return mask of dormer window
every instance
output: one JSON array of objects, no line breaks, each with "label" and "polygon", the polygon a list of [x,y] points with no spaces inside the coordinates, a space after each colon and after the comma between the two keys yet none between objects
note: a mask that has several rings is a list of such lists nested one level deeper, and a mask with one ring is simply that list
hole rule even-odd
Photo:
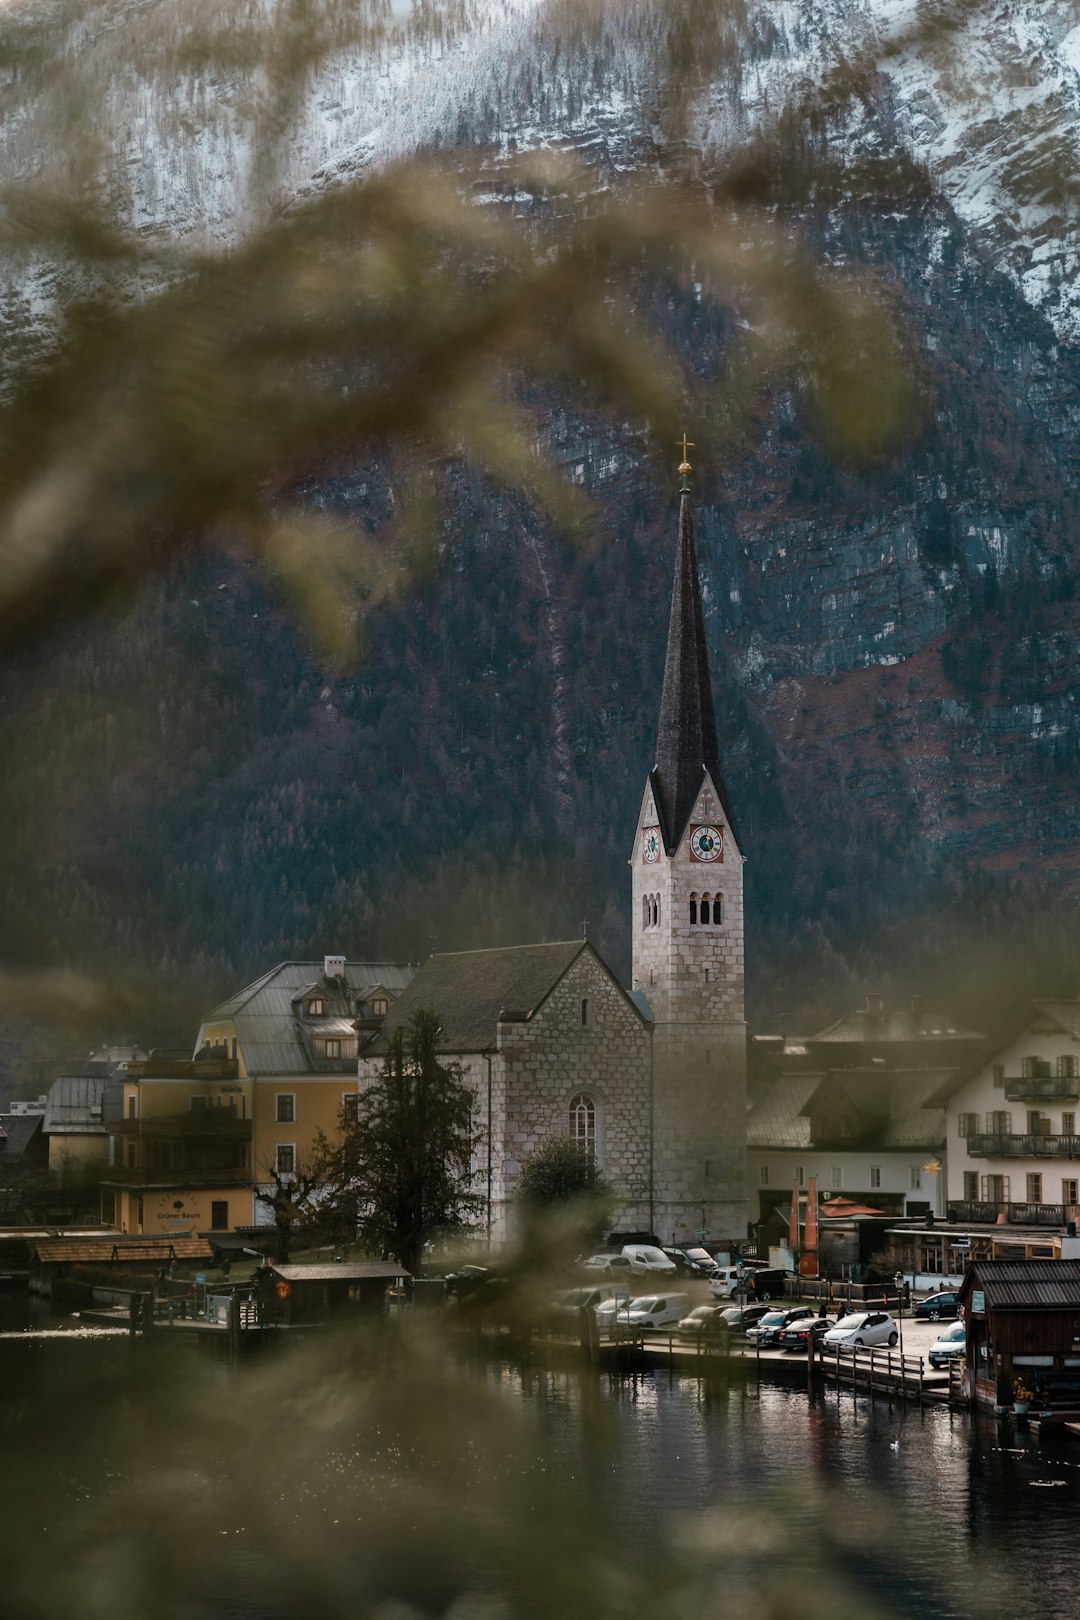
[{"label": "dormer window", "polygon": [[381,1018],[387,1015],[389,1008],[389,1000],[385,997],[380,996],[373,998],[371,1005],[372,1016]]},{"label": "dormer window", "polygon": [[308,1017],[320,1017],[324,1016],[325,1010],[325,1001],[323,997],[310,997],[307,1003],[306,1012]]}]

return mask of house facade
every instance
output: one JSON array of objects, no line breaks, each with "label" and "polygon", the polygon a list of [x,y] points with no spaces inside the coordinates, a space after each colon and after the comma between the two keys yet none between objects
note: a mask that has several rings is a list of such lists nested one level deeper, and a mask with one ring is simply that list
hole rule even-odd
[{"label": "house facade", "polygon": [[868,1068],[796,1075],[773,1081],[751,1107],[747,1121],[748,1184],[762,1216],[778,1203],[790,1202],[793,1184],[803,1188],[815,1177],[821,1198],[840,1195],[892,1215],[903,1215],[913,1206],[918,1213],[943,1214],[944,1184],[945,1110],[928,1102],[950,1071]]},{"label": "house facade", "polygon": [[1060,1226],[1080,1215],[1080,1001],[1041,1001],[1028,1006],[1002,1036],[987,1044],[976,1058],[940,1087],[932,1100],[946,1108],[947,1207],[958,1220]]},{"label": "house facade", "polygon": [[272,1223],[272,1213],[254,1191],[272,1189],[275,1173],[290,1177],[304,1164],[319,1130],[331,1135],[356,1092],[357,1049],[362,1030],[374,1031],[414,971],[408,964],[350,963],[342,956],[327,956],[323,961],[282,963],[214,1009],[201,1024],[195,1054],[153,1053],[143,1062],[129,1064],[123,1083],[120,1116],[108,1122],[109,1161],[102,1177],[102,1219],[128,1234],[168,1230],[201,1232]]}]

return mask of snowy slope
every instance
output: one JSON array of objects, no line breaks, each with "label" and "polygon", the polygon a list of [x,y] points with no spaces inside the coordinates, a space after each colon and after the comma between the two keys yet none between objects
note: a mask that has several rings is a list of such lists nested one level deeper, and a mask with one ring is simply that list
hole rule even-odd
[{"label": "snowy slope", "polygon": [[[556,0],[460,0],[419,16],[405,0],[369,0],[361,36],[330,49],[281,117],[266,116],[276,96],[266,50],[289,45],[280,0],[243,0],[226,13],[243,47],[221,66],[208,66],[196,47],[207,24],[219,25],[223,7],[172,0],[103,0],[72,11],[66,69],[80,94],[44,74],[37,92],[24,74],[0,105],[0,167],[8,177],[66,184],[74,154],[84,154],[103,182],[110,214],[143,238],[195,245],[224,244],[291,198],[434,143],[480,142],[504,149],[568,141],[619,171],[649,162],[653,151],[656,65],[663,48],[664,0],[586,5],[584,19],[571,27]],[[750,0],[730,24],[731,57],[697,105],[692,126],[705,156],[715,161],[763,129],[791,96],[816,100],[848,66],[865,69],[863,88],[831,119],[832,143],[854,154],[903,146],[926,166],[955,211],[1065,339],[1080,336],[1075,177],[1080,146],[1080,0],[1008,0],[964,10],[964,25],[943,35],[922,33],[931,10],[920,0]],[[67,296],[84,289],[48,253],[31,253],[0,270],[4,317],[27,335]],[[26,0],[22,16],[43,8],[43,0]]]}]

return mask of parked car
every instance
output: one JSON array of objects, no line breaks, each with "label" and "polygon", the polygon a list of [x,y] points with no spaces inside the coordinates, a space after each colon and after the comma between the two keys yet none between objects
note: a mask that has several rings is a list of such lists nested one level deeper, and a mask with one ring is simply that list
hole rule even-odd
[{"label": "parked car", "polygon": [[955,1292],[943,1291],[932,1295],[918,1303],[914,1311],[914,1316],[918,1319],[935,1321],[944,1320],[955,1320],[958,1315],[958,1297]]},{"label": "parked car", "polygon": [[780,1299],[784,1297],[786,1282],[793,1277],[794,1273],[781,1269],[768,1267],[755,1270],[749,1275],[747,1286],[748,1298],[758,1300]]},{"label": "parked car", "polygon": [[662,1275],[674,1277],[677,1271],[675,1263],[660,1248],[649,1245],[635,1244],[624,1245],[622,1253],[629,1263],[631,1272],[636,1275]]},{"label": "parked car", "polygon": [[957,1321],[945,1329],[930,1348],[928,1358],[931,1366],[936,1369],[962,1357],[966,1348],[966,1325],[961,1321]]},{"label": "parked car", "polygon": [[603,1303],[610,1300],[618,1304],[628,1305],[630,1300],[629,1292],[611,1283],[599,1283],[589,1286],[560,1290],[554,1297],[549,1314],[549,1322],[554,1329],[576,1333],[580,1309],[587,1308],[595,1311]]},{"label": "parked car", "polygon": [[840,1319],[824,1336],[825,1347],[864,1345],[868,1346],[897,1344],[899,1336],[896,1323],[889,1313],[880,1311],[863,1311],[850,1314]]},{"label": "parked car", "polygon": [[789,1352],[801,1351],[805,1355],[808,1338],[819,1339],[835,1325],[835,1320],[829,1317],[811,1316],[797,1319],[781,1331],[776,1340],[778,1346]]},{"label": "parked car", "polygon": [[599,1253],[590,1256],[581,1262],[581,1269],[587,1272],[596,1272],[613,1279],[627,1278],[631,1273],[630,1261],[623,1254]]},{"label": "parked car", "polygon": [[718,1266],[709,1279],[710,1292],[717,1298],[731,1298],[739,1288],[743,1288],[749,1298],[750,1277],[756,1272],[767,1268],[761,1265],[748,1263],[741,1266]]},{"label": "parked car", "polygon": [[461,1266],[456,1272],[448,1273],[444,1280],[447,1297],[464,1299],[494,1279],[497,1273],[491,1268],[468,1263]]},{"label": "parked car", "polygon": [[802,1306],[770,1310],[757,1323],[746,1330],[746,1338],[752,1344],[762,1347],[775,1343],[779,1335],[783,1331],[794,1321],[811,1316],[813,1313],[809,1307]]},{"label": "parked car", "polygon": [[675,1264],[680,1275],[711,1277],[718,1269],[715,1261],[704,1248],[696,1247],[686,1248],[666,1247],[662,1250]]},{"label": "parked car", "polygon": [[726,1319],[726,1311],[720,1305],[702,1305],[696,1307],[677,1324],[677,1332],[681,1338],[715,1342],[728,1339],[732,1330],[731,1325]]},{"label": "parked car", "polygon": [[723,1316],[729,1322],[732,1332],[745,1332],[748,1328],[757,1324],[763,1317],[771,1312],[774,1307],[766,1304],[755,1304],[746,1306],[731,1306],[723,1309]]}]

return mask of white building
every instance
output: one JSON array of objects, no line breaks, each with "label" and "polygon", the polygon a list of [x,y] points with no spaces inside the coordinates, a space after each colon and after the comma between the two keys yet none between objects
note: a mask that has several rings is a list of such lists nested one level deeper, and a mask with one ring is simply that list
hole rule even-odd
[{"label": "white building", "polygon": [[1080,1218],[1080,1134],[1076,1131],[1080,1103],[1080,1000],[1034,1002],[1016,1021],[1013,1027],[939,1088],[930,1101],[946,1108],[947,1207],[961,1221],[1003,1221],[1055,1226]]}]

